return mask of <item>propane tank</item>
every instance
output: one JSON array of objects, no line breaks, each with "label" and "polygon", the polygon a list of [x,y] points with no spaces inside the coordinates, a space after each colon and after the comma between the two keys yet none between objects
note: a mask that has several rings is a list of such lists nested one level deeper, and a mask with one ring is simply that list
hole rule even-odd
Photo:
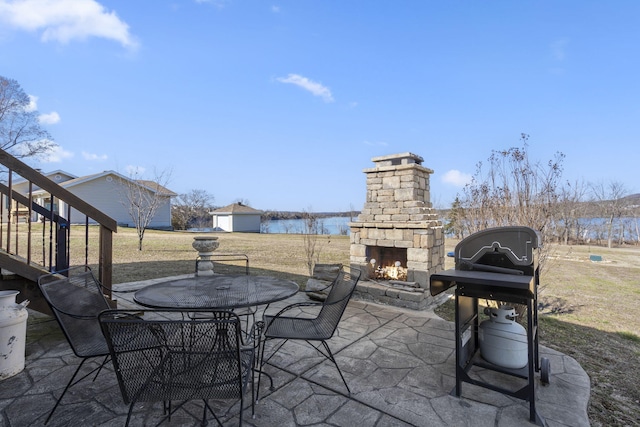
[{"label": "propane tank", "polygon": [[20,292],[16,290],[2,290],[0,293],[0,380],[3,380],[19,373],[24,369],[25,363],[25,354],[26,326],[28,315],[26,308],[25,308],[29,301],[25,301],[20,304],[15,303],[15,298]]},{"label": "propane tank", "polygon": [[514,308],[510,306],[503,305],[498,308],[486,308],[484,313],[489,315],[489,319],[484,321],[480,324],[478,333],[481,355],[486,361],[505,368],[517,369],[525,367],[528,362],[528,351],[527,336],[525,328],[514,320],[517,314]]}]

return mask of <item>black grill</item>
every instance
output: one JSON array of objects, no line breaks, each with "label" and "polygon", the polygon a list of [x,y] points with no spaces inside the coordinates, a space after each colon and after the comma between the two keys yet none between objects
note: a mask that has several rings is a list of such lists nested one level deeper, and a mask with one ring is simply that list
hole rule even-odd
[{"label": "black grill", "polygon": [[[455,286],[456,387],[451,393],[461,397],[463,381],[528,401],[530,405],[530,421],[544,426],[542,418],[537,414],[535,407],[535,394],[534,373],[541,371],[538,347],[538,335],[537,292],[539,284],[539,269],[538,262],[541,240],[539,232],[527,227],[515,226],[488,229],[474,234],[460,241],[455,250],[455,268],[431,275],[430,280],[431,295],[437,295]],[[498,301],[502,303],[520,304],[527,307],[527,330],[528,363],[523,369],[511,369],[498,366],[485,361],[479,353],[478,329],[479,325],[478,306],[478,299]],[[470,377],[470,371],[474,365],[526,380],[526,385],[515,391]],[[548,360],[544,358],[542,365],[542,382],[548,382]]]}]

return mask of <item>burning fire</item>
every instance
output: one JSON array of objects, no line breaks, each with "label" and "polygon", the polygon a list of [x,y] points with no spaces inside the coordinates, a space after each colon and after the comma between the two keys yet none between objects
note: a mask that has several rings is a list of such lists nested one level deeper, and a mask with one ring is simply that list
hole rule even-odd
[{"label": "burning fire", "polygon": [[373,268],[373,273],[376,279],[391,280],[406,281],[408,269],[401,266],[401,261],[396,261],[393,265],[383,266],[375,266],[376,262],[375,258],[369,261]]}]

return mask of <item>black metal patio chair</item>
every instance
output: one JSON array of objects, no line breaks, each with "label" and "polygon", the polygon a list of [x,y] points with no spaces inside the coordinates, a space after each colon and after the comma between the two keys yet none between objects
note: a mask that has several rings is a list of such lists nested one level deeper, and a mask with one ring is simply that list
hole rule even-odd
[{"label": "black metal patio chair", "polygon": [[[101,313],[99,320],[106,338],[124,402],[130,405],[125,425],[129,425],[134,405],[138,402],[163,402],[163,417],[158,424],[162,423],[190,400],[203,400],[202,426],[207,424],[207,412],[211,413],[220,426],[222,423],[209,404],[209,399],[224,400],[231,399],[240,401],[239,425],[242,425],[245,393],[250,382],[251,386],[253,416],[255,398],[253,380],[254,347],[252,343],[243,343],[238,316],[229,311],[208,312],[209,318],[195,320],[188,317],[185,312],[154,310],[111,310]],[[178,405],[171,407],[174,400]]]},{"label": "black metal patio chair", "polygon": [[[98,321],[98,316],[101,311],[112,308],[104,295],[102,286],[93,274],[89,267],[80,266],[41,276],[38,280],[38,286],[75,355],[82,359],[45,421],[46,425],[69,389],[76,384],[94,373],[94,381],[108,360],[109,350]],[[101,364],[76,380],[81,369],[88,360],[97,357],[103,357]]]},{"label": "black metal patio chair", "polygon": [[[334,334],[359,280],[361,273],[358,269],[345,270],[344,265],[339,271],[336,277],[327,288],[331,288],[324,302],[317,302],[313,301],[296,303],[287,306],[274,315],[265,314],[263,322],[258,325],[263,331],[262,340],[260,348],[259,361],[260,369],[258,381],[258,394],[264,365],[278,352],[287,341],[292,340],[305,341],[335,365],[349,394],[350,390],[344,377],[327,342]],[[319,311],[315,317],[304,317],[286,316],[285,314],[295,308],[318,307]],[[274,339],[281,339],[269,356],[265,360],[265,348],[266,342]]]}]

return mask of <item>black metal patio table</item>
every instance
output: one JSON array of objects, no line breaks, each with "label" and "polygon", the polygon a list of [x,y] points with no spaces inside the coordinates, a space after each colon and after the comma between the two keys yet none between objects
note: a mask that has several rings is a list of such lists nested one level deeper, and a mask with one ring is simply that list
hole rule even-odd
[{"label": "black metal patio table", "polygon": [[234,309],[264,305],[283,300],[292,296],[298,292],[299,288],[295,282],[289,280],[268,276],[232,275],[221,275],[216,274],[207,276],[196,276],[167,281],[151,285],[137,291],[134,295],[134,301],[143,306],[152,308],[197,310],[218,309]]}]

